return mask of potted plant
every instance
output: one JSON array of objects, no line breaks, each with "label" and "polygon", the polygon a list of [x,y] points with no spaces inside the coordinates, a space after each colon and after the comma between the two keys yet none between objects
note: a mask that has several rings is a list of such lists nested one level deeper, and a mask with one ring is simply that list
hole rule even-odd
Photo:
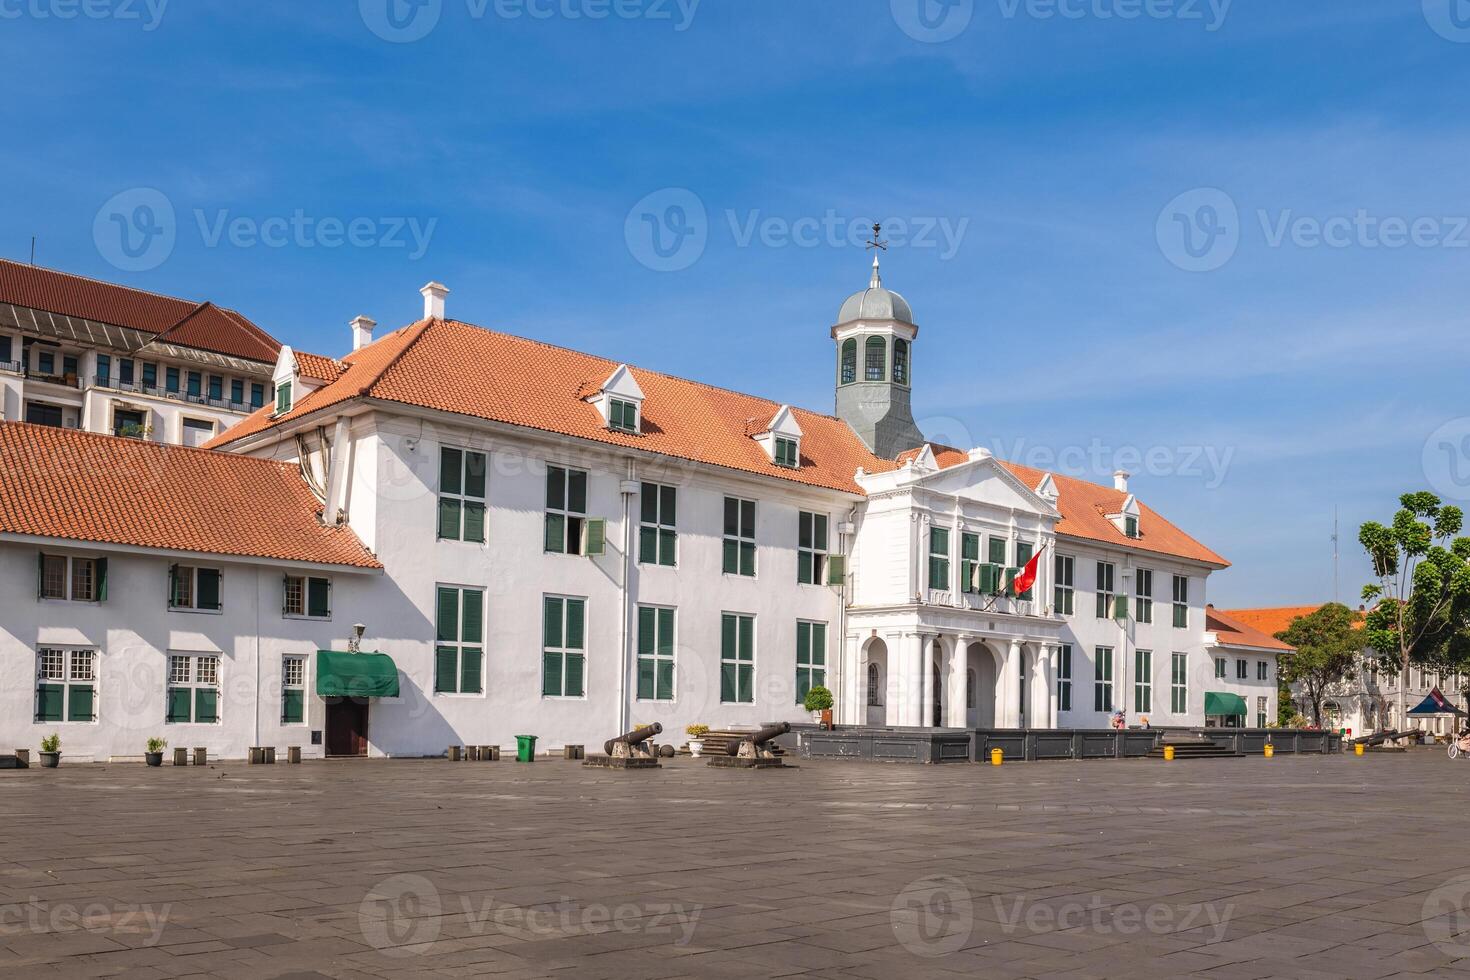
[{"label": "potted plant", "polygon": [[145,763],[151,767],[161,767],[163,758],[163,750],[168,746],[165,739],[154,737],[149,737],[146,742]]},{"label": "potted plant", "polygon": [[805,709],[812,712],[814,721],[828,729],[832,728],[832,710],[834,703],[834,698],[831,691],[823,686],[817,686],[810,689],[806,695],[803,703]]},{"label": "potted plant", "polygon": [[54,733],[41,739],[40,761],[43,768],[55,768],[59,767],[61,741],[58,733]]},{"label": "potted plant", "polygon": [[686,733],[690,738],[688,745],[692,757],[700,757],[703,750],[703,736],[709,733],[709,726],[702,724],[692,724],[686,727]]}]

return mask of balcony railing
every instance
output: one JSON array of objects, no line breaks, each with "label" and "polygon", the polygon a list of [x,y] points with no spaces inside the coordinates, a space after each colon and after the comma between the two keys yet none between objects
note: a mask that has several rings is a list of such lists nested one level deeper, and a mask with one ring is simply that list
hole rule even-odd
[{"label": "balcony railing", "polygon": [[82,380],[80,376],[73,374],[42,373],[38,371],[24,370],[22,372],[27,380],[37,381],[74,389],[82,389]]},{"label": "balcony railing", "polygon": [[249,413],[260,407],[243,401],[239,402],[223,398],[213,398],[201,393],[197,394],[162,387],[131,382],[125,383],[109,376],[92,376],[90,385],[100,388],[138,394],[243,413]]},{"label": "balcony railing", "polygon": [[17,374],[24,374],[24,367],[22,363],[17,361],[0,361],[0,371]]}]

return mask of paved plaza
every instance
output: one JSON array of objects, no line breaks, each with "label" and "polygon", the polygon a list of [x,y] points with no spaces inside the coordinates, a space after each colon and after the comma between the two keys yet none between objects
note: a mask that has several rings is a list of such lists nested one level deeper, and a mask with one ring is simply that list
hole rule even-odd
[{"label": "paved plaza", "polygon": [[1390,755],[922,767],[826,762],[783,771],[723,772],[684,758],[650,772],[592,771],[570,762],[373,761],[151,769],[123,764],[0,772],[5,851],[0,878],[0,976],[262,977],[463,975],[601,977],[1203,976],[1216,978],[1470,975],[1470,935],[1463,934],[1470,877],[1470,765],[1423,750]]}]

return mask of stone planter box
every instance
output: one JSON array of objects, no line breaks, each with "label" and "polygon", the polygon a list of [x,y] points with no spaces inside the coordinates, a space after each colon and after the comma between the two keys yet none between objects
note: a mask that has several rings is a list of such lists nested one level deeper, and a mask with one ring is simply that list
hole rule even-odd
[{"label": "stone planter box", "polygon": [[953,729],[905,729],[839,728],[832,731],[811,730],[801,732],[799,751],[802,758],[856,759],[870,761],[927,764],[971,761],[971,737],[968,731]]}]

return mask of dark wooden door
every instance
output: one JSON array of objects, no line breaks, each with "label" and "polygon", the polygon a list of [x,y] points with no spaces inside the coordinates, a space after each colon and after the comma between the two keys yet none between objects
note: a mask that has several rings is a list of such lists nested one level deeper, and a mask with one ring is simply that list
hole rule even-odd
[{"label": "dark wooden door", "polygon": [[364,700],[342,698],[326,705],[326,751],[329,756],[365,756],[367,752],[368,703]]}]

